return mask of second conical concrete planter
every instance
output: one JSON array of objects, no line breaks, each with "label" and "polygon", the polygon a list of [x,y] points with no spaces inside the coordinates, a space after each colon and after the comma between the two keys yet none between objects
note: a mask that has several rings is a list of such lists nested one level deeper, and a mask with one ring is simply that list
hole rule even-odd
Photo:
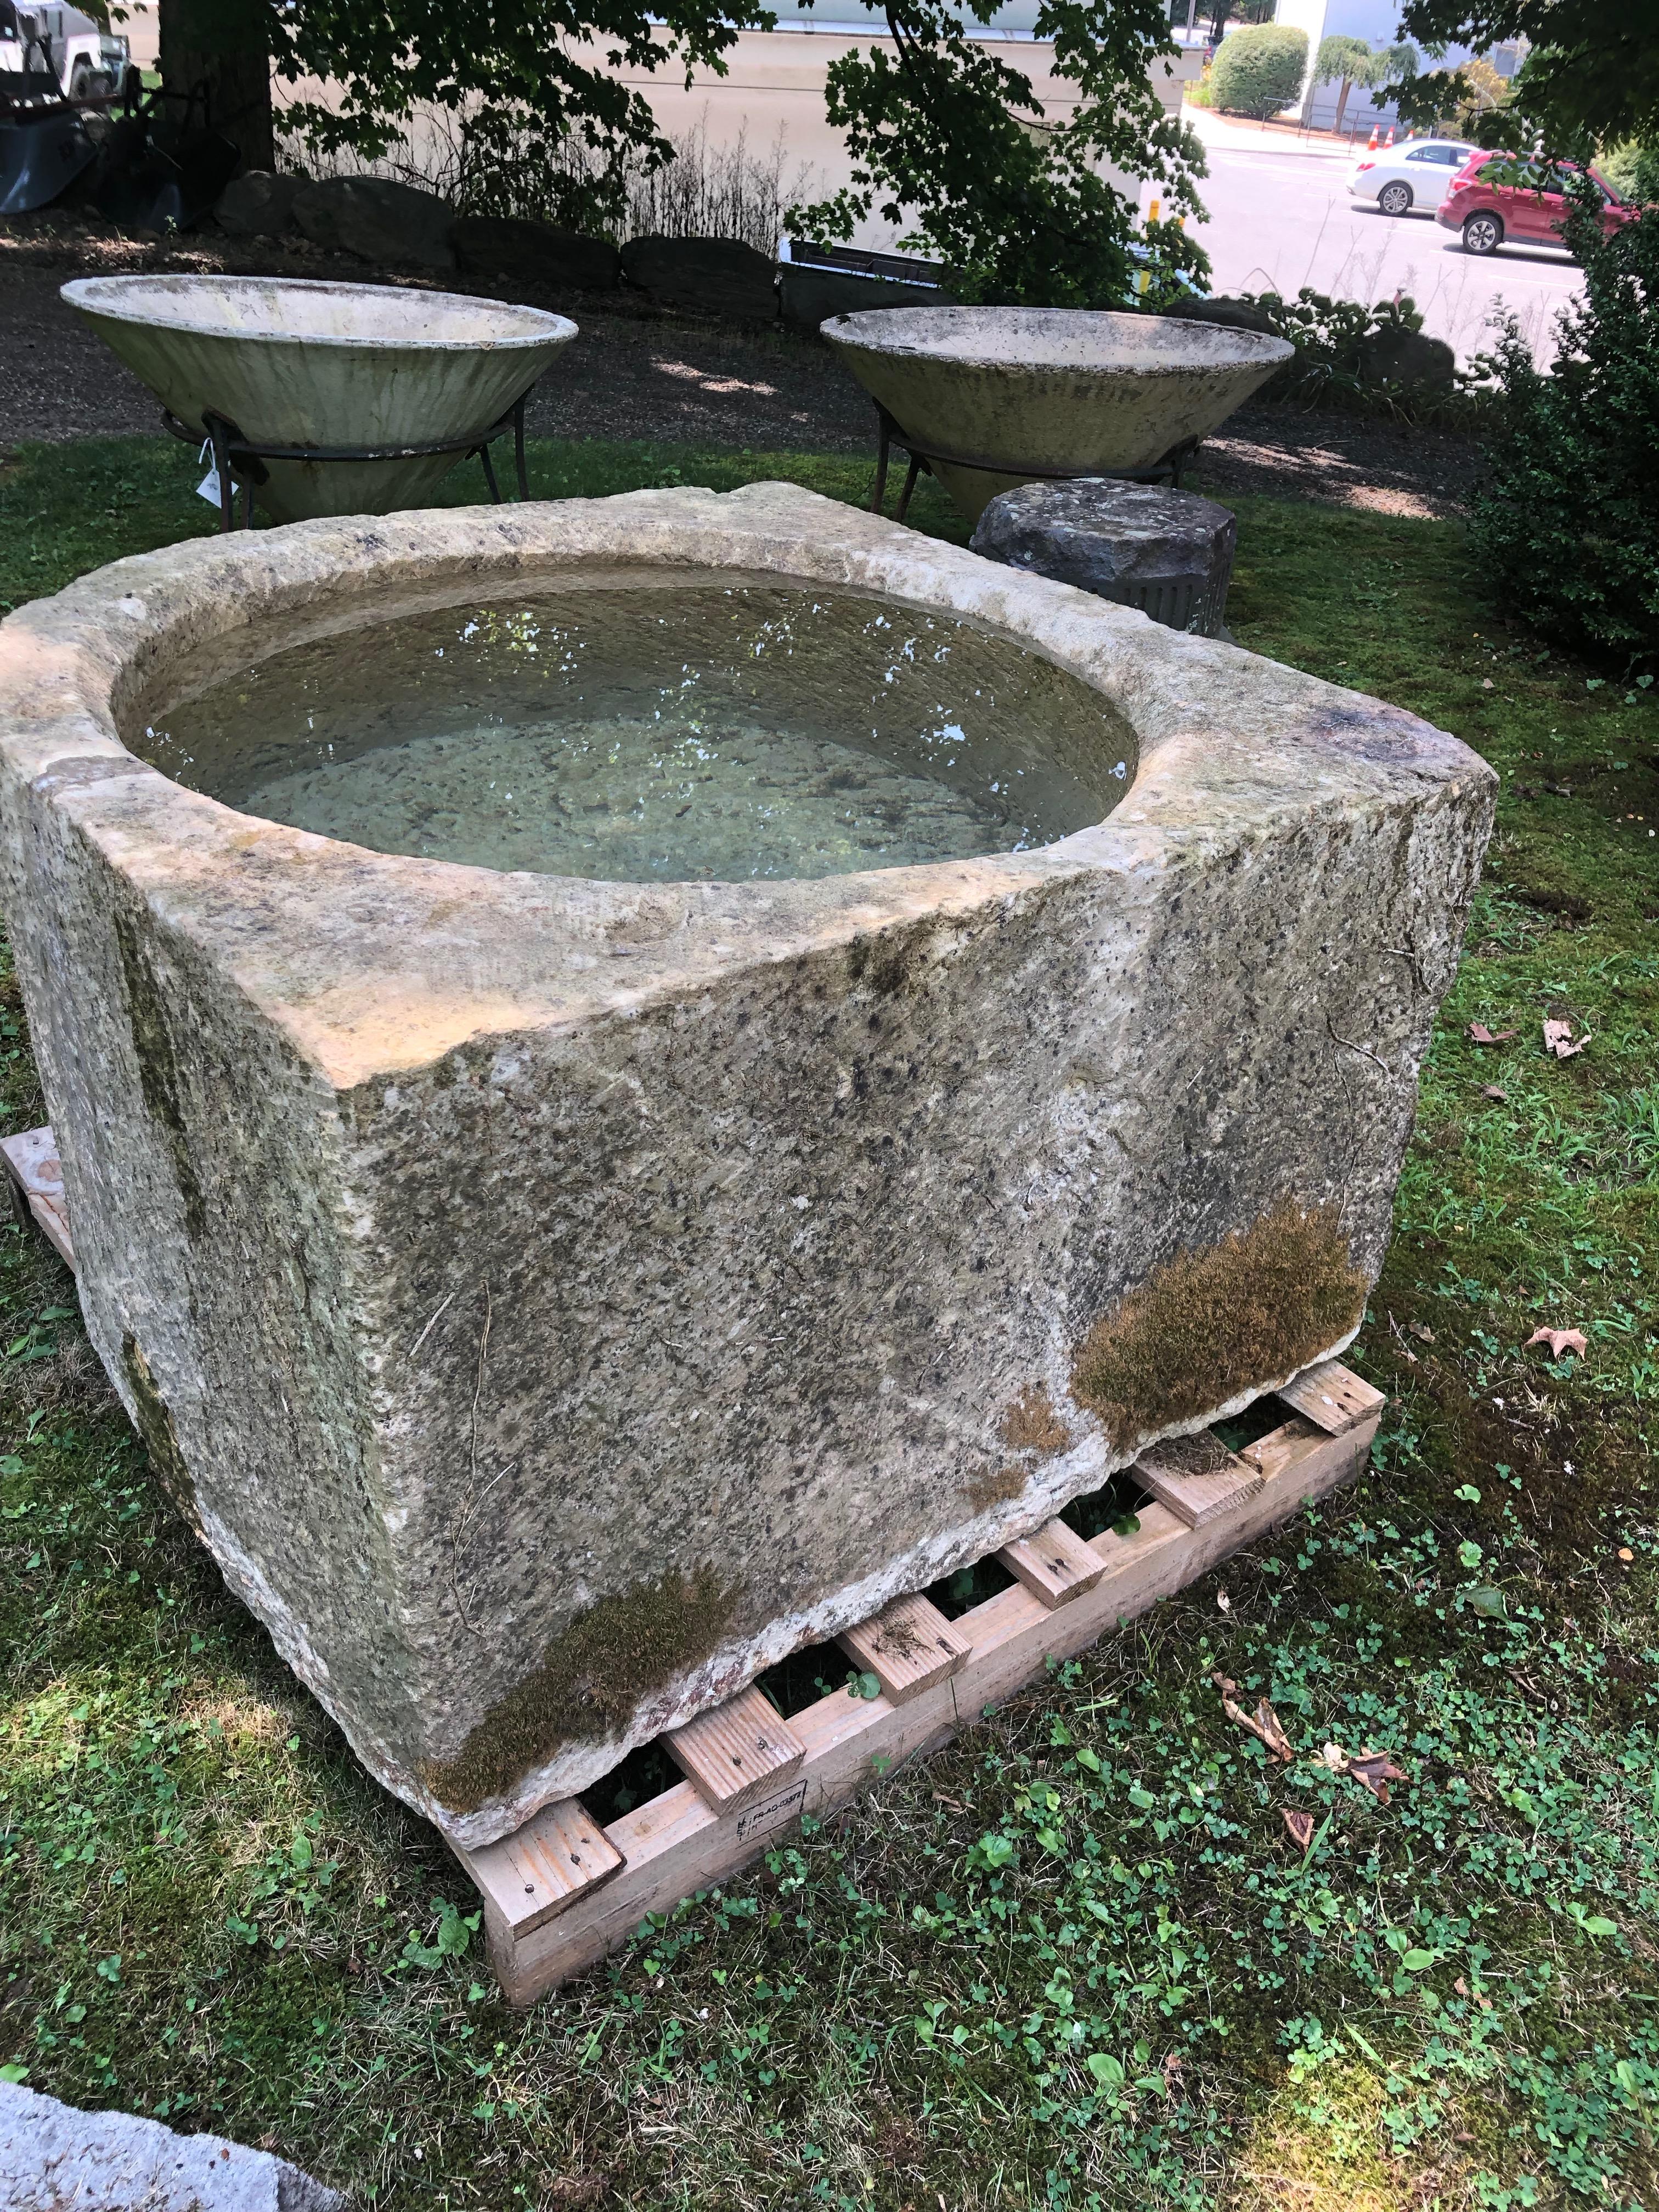
[{"label": "second conical concrete planter", "polygon": [[[444,293],[267,277],[147,276],[76,280],[61,293],[182,423],[197,430],[207,409],[228,419],[255,445],[336,449],[432,445],[487,432],[527,390],[577,329],[568,319],[525,307]],[[266,461],[268,481],[255,489],[258,502],[276,522],[348,514],[378,514],[423,504],[461,455],[456,452],[364,461]]]},{"label": "second conical concrete planter", "polygon": [[[1152,468],[1176,445],[1212,430],[1293,354],[1289,343],[1261,333],[1146,314],[1009,307],[963,307],[879,310],[827,320],[820,328],[868,392],[928,454],[935,472],[964,516],[973,521],[995,495],[1048,475]],[[989,465],[969,468],[937,455]]]}]

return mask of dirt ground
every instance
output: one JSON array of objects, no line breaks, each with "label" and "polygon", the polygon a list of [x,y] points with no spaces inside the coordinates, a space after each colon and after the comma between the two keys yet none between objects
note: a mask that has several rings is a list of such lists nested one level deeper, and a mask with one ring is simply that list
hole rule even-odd
[{"label": "dirt ground", "polygon": [[[874,450],[870,402],[832,354],[818,342],[785,331],[738,328],[659,313],[625,294],[593,295],[532,284],[515,293],[527,303],[568,313],[581,328],[533,393],[527,420],[533,435],[612,441],[669,441],[753,449]],[[429,281],[381,270],[297,240],[254,241],[193,238],[184,245],[120,236],[72,217],[0,218],[0,436],[11,443],[158,430],[156,401],[58,298],[58,287],[77,275],[224,270],[423,286]],[[1462,436],[1334,415],[1257,407],[1239,411],[1205,447],[1200,465],[1207,489],[1276,494],[1408,516],[1442,517],[1461,513],[1478,467],[1478,447]],[[489,289],[456,279],[450,288],[482,293]]]}]

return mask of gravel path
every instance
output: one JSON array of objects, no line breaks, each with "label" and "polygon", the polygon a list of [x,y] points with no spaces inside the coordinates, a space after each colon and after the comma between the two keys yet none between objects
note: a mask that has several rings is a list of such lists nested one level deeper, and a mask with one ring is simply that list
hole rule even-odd
[{"label": "gravel path", "polygon": [[[662,314],[620,294],[586,295],[529,286],[520,293],[528,303],[568,312],[582,328],[533,394],[527,418],[532,434],[612,441],[667,441],[738,448],[873,452],[873,424],[868,399],[824,346],[781,331],[743,330]],[[0,436],[14,442],[157,431],[155,401],[58,299],[58,286],[76,275],[222,270],[419,286],[424,281],[392,275],[301,242],[193,241],[185,248],[117,236],[67,217],[0,218]],[[1201,469],[1207,488],[1266,493],[1412,516],[1445,516],[1461,512],[1477,466],[1478,451],[1468,439],[1343,416],[1260,409],[1242,410],[1204,449]]]}]

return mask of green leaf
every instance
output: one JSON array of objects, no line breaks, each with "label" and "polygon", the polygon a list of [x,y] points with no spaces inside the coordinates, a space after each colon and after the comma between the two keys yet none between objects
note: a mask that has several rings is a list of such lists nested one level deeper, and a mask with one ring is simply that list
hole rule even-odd
[{"label": "green leaf", "polygon": [[1473,1570],[1480,1565],[1483,1557],[1481,1547],[1469,1540],[1464,1540],[1458,1546],[1458,1558],[1465,1570]]},{"label": "green leaf", "polygon": [[1582,1923],[1585,1932],[1593,1937],[1604,1938],[1614,1936],[1618,1933],[1617,1923],[1603,1916],[1588,1917]]},{"label": "green leaf", "polygon": [[1121,2061],[1114,2056],[1101,2051],[1089,2054],[1086,2062],[1087,2069],[1102,2089],[1120,2089],[1126,2080],[1125,2069]]},{"label": "green leaf", "polygon": [[1158,1801],[1154,1795],[1138,1784],[1131,1785],[1127,1794],[1132,1804],[1142,1810],[1150,1809],[1157,1804]]},{"label": "green leaf", "polygon": [[28,2081],[29,2069],[21,2063],[14,2061],[0,2064],[0,2081],[11,2085],[20,2085]]},{"label": "green leaf", "polygon": [[1435,1963],[1436,1953],[1420,1948],[1407,1949],[1403,1954],[1401,1964],[1407,1972],[1416,1973],[1425,1972]]},{"label": "green leaf", "polygon": [[1102,1763],[1097,1754],[1085,1746],[1076,1752],[1077,1763],[1091,1773],[1098,1774],[1101,1771]]},{"label": "green leaf", "polygon": [[289,1856],[294,1869],[301,1871],[308,1869],[313,1863],[313,1847],[308,1835],[301,1830],[295,1832],[290,1845]]}]

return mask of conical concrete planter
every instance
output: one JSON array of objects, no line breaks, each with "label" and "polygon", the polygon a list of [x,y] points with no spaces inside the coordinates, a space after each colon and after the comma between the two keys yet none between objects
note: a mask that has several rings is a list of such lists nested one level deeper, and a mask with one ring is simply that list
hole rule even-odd
[{"label": "conical concrete planter", "polygon": [[[1214,429],[1293,354],[1289,343],[1261,333],[1145,314],[959,306],[876,311],[827,320],[820,328],[868,392],[929,455],[935,474],[970,522],[997,494],[1047,476],[1152,468],[1176,446]],[[957,466],[934,455],[953,455],[986,466]]]},{"label": "conical concrete planter", "polygon": [[[529,307],[453,295],[365,285],[241,276],[146,276],[75,280],[61,294],[181,422],[198,429],[205,409],[227,418],[255,445],[336,449],[427,446],[483,434],[500,420],[577,331],[569,319]],[[268,482],[256,488],[256,500],[276,522],[421,507],[462,455],[455,452],[356,462],[267,461]]]}]

